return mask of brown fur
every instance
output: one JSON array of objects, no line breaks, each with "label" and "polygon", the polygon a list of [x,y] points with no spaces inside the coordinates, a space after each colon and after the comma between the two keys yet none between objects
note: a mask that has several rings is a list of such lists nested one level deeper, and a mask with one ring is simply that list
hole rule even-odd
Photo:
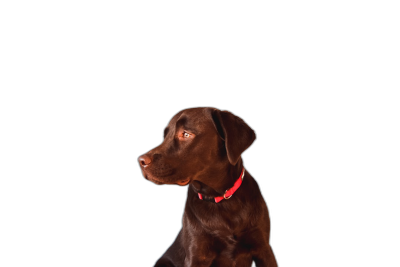
[{"label": "brown fur", "polygon": [[[193,108],[181,111],[172,118],[164,132],[164,143],[138,158],[140,165],[145,178],[158,184],[170,184],[189,185],[187,199],[183,219],[183,226],[174,242],[161,258],[157,262],[155,266],[165,266],[186,267],[193,266],[250,267],[254,260],[257,266],[273,267],[278,266],[269,243],[270,229],[270,221],[267,207],[256,182],[246,169],[242,185],[229,200],[223,200],[219,203],[212,202],[215,196],[222,196],[226,190],[232,187],[241,172],[243,165],[241,154],[255,141],[255,133],[243,120],[229,112],[211,108]],[[203,194],[203,200],[198,199],[198,193]]]}]

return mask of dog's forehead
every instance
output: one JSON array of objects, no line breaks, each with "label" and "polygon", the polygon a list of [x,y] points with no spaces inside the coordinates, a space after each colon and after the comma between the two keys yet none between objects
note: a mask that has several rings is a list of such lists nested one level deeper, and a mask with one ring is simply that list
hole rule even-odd
[{"label": "dog's forehead", "polygon": [[175,126],[180,123],[186,126],[194,128],[203,127],[212,127],[213,125],[211,120],[211,116],[209,114],[209,108],[192,108],[190,109],[186,109],[179,112],[170,120],[169,125],[170,126]]}]

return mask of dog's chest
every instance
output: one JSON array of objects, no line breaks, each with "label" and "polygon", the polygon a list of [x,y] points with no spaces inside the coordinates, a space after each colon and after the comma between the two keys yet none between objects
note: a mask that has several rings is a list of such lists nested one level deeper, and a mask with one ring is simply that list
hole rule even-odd
[{"label": "dog's chest", "polygon": [[230,210],[217,209],[206,212],[201,211],[202,215],[195,217],[200,221],[202,232],[206,234],[210,242],[209,248],[215,251],[225,259],[223,260],[232,260],[233,262],[244,257],[246,258],[249,254],[251,245],[247,237],[248,230],[252,228],[252,220],[257,220],[260,218],[253,218],[250,208],[241,209],[239,208],[234,210],[230,209]]},{"label": "dog's chest", "polygon": [[238,207],[227,209],[220,208],[214,204],[210,204],[214,206],[204,208],[196,210],[196,217],[200,222],[201,226],[209,232],[217,233],[216,232],[223,234],[225,236],[229,236],[238,235],[238,233],[246,231],[247,228],[251,227],[254,221],[257,221],[258,214],[254,212],[253,213],[251,208],[242,208]]},{"label": "dog's chest", "polygon": [[239,266],[243,267],[248,265],[243,263],[249,263],[249,267],[251,264],[251,245],[246,242],[246,240],[243,240],[241,236],[238,236],[234,234],[228,235],[224,235],[221,234],[214,237],[213,245],[209,247],[216,252],[217,256],[215,260],[216,263],[223,262],[224,264],[223,266]]}]

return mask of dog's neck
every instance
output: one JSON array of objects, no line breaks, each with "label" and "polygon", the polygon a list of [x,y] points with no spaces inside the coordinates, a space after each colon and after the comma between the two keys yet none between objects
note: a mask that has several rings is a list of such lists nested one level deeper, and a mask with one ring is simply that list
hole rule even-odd
[{"label": "dog's neck", "polygon": [[188,190],[193,190],[196,194],[200,193],[205,201],[206,200],[214,202],[214,198],[218,196],[222,196],[225,192],[225,191],[233,186],[235,182],[240,176],[243,169],[243,162],[241,158],[240,158],[236,165],[228,165],[226,171],[224,172],[224,176],[218,177],[212,177],[217,181],[222,181],[216,185],[212,186],[206,184],[200,181],[193,181],[190,185],[190,189]]}]

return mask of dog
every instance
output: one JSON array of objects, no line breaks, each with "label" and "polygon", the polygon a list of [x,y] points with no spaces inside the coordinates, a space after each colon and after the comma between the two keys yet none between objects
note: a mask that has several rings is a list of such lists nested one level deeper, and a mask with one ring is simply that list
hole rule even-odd
[{"label": "dog", "polygon": [[215,108],[191,108],[180,111],[173,117],[164,131],[164,140],[161,145],[151,150],[138,158],[139,163],[144,177],[155,184],[176,184],[182,186],[188,185],[188,193],[182,222],[183,226],[173,243],[156,263],[155,267],[208,267],[212,266],[225,267],[251,267],[253,260],[257,267],[276,267],[277,263],[269,242],[270,236],[270,222],[268,210],[257,183],[248,171],[244,167],[241,155],[253,142],[256,137],[255,133],[242,119],[227,111],[222,111]]}]

